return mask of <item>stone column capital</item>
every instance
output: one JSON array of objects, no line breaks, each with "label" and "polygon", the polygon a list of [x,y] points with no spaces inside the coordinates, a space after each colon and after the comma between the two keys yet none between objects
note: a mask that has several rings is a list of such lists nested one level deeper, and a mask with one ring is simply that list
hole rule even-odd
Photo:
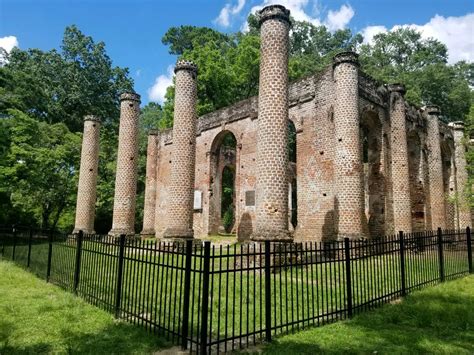
[{"label": "stone column capital", "polygon": [[435,105],[430,104],[425,107],[425,112],[429,115],[435,116],[439,116],[441,113],[440,107],[436,105]]},{"label": "stone column capital", "polygon": [[198,73],[198,66],[194,62],[187,60],[178,60],[175,66],[174,72],[175,74],[179,71],[182,70],[186,70],[196,74]]},{"label": "stone column capital", "polygon": [[157,136],[159,133],[160,132],[156,129],[149,129],[148,134],[150,136]]},{"label": "stone column capital", "polygon": [[340,64],[345,63],[349,63],[354,65],[359,66],[359,62],[358,59],[359,55],[356,53],[352,51],[347,51],[336,54],[333,58],[333,67],[335,67]]},{"label": "stone column capital", "polygon": [[96,116],[92,115],[86,115],[83,120],[84,122],[89,121],[91,121],[96,122],[100,124],[101,122],[100,118]]},{"label": "stone column capital", "polygon": [[123,92],[120,96],[120,101],[135,101],[139,103],[141,102],[140,97],[140,95],[134,92]]},{"label": "stone column capital", "polygon": [[387,87],[390,93],[399,93],[403,96],[405,95],[406,91],[405,85],[398,83],[391,83],[393,84],[389,84],[388,87]]},{"label": "stone column capital", "polygon": [[447,125],[452,129],[457,131],[461,131],[464,132],[465,130],[465,125],[463,121],[455,121],[451,122]]},{"label": "stone column capital", "polygon": [[276,19],[281,20],[291,26],[290,15],[290,11],[281,5],[271,5],[265,7],[257,13],[258,18],[259,28],[266,20]]}]

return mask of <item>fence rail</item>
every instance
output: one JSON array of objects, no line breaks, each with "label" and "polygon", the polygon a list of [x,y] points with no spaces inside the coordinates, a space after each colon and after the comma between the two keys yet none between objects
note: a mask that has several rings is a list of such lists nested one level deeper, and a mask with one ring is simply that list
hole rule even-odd
[{"label": "fence rail", "polygon": [[46,280],[74,293],[120,318],[166,337],[184,349],[201,353],[227,352],[265,341],[271,341],[273,336],[346,318],[407,294],[415,289],[465,275],[473,271],[471,230],[439,230],[389,236],[377,239],[295,243],[257,243],[216,246],[206,242],[168,242],[84,234],[68,235],[33,229],[0,227],[1,256],[25,267]]}]

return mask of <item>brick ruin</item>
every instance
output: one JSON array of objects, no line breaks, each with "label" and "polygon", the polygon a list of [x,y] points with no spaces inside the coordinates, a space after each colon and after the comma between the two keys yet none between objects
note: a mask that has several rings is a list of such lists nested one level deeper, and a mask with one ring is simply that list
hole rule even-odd
[{"label": "brick ruin", "polygon": [[[440,119],[440,108],[431,106],[416,108],[405,103],[403,85],[378,83],[360,70],[356,53],[346,52],[336,55],[332,65],[321,73],[287,84],[289,12],[282,6],[275,5],[264,8],[260,13],[262,44],[259,95],[197,118],[196,111],[196,91],[197,69],[191,62],[178,62],[176,68],[176,92],[174,129],[150,133],[148,141],[145,205],[142,235],[185,238],[213,235],[223,231],[222,216],[223,174],[231,174],[234,187],[232,206],[235,217],[231,230],[241,240],[329,240],[342,237],[359,238],[393,234],[400,230],[407,232],[443,228],[463,228],[473,223],[466,197],[468,193],[463,122],[443,123]],[[113,233],[133,234],[136,191],[137,131],[139,95],[126,93],[122,98]],[[76,229],[89,228],[78,216],[89,215],[83,210],[94,209],[93,203],[86,203],[77,209]],[[88,198],[82,196],[83,164],[89,164],[82,154],[78,202]],[[293,133],[293,139],[288,139],[288,131]],[[89,183],[87,188],[96,191]]]}]

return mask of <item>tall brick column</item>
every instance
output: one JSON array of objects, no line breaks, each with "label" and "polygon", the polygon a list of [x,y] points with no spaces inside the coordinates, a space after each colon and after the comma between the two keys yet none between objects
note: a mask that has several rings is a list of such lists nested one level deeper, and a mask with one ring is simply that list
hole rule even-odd
[{"label": "tall brick column", "polygon": [[195,175],[196,137],[197,115],[196,107],[197,99],[197,67],[194,63],[187,61],[178,61],[175,68],[175,93],[174,112],[172,158],[171,173],[169,187],[169,202],[167,212],[167,228],[164,233],[164,237],[189,238],[193,238],[193,206]]},{"label": "tall brick column", "polygon": [[119,134],[119,142],[117,158],[113,219],[112,230],[108,233],[111,235],[117,235],[122,234],[131,235],[135,234],[134,226],[135,218],[138,156],[138,135],[140,106],[140,95],[130,92],[120,95],[121,106]]},{"label": "tall brick column", "polygon": [[256,184],[256,223],[254,233],[251,237],[252,240],[292,240],[288,228],[288,181],[287,174],[289,161],[288,152],[288,67],[289,45],[289,30],[290,26],[289,11],[281,5],[272,5],[262,9],[259,13],[261,44],[260,80],[259,85],[258,110],[257,155]]},{"label": "tall brick column", "polygon": [[428,157],[429,185],[431,224],[431,229],[446,228],[446,213],[445,202],[446,198],[444,190],[443,179],[442,161],[440,141],[439,120],[440,110],[438,106],[432,105],[428,105],[425,110],[427,117],[427,135]]},{"label": "tall brick column", "polygon": [[151,236],[155,234],[155,205],[156,199],[157,177],[158,140],[158,130],[150,130],[148,135],[147,150],[146,173],[144,205],[143,220],[143,228],[141,234],[145,236]]},{"label": "tall brick column", "polygon": [[391,170],[392,174],[393,200],[394,226],[395,231],[403,231],[408,233],[412,231],[412,225],[410,187],[410,183],[408,157],[408,150],[406,130],[406,113],[404,97],[405,91],[405,87],[400,84],[393,84],[388,87],[390,94],[390,111],[391,133],[391,154],[392,166]]},{"label": "tall brick column", "polygon": [[84,119],[84,130],[82,144],[79,178],[76,209],[75,226],[73,233],[77,233],[81,230],[85,233],[91,234],[95,233],[94,230],[95,208],[97,191],[97,183],[99,152],[100,130],[100,119],[94,116],[86,116]]},{"label": "tall brick column", "polygon": [[364,204],[364,190],[363,171],[360,136],[359,100],[358,87],[358,55],[353,52],[344,52],[334,56],[334,69],[333,73],[335,84],[335,93],[336,97],[334,111],[335,141],[335,156],[334,165],[336,200],[335,205],[336,222],[335,227],[338,238],[348,237],[357,238],[363,236],[365,228],[363,224]]},{"label": "tall brick column", "polygon": [[453,131],[455,152],[454,155],[456,170],[456,188],[458,196],[458,206],[459,228],[464,228],[468,226],[472,226],[472,218],[468,198],[472,193],[472,188],[468,183],[467,165],[465,152],[466,154],[467,145],[464,141],[464,123],[460,121],[449,123],[449,125]]}]

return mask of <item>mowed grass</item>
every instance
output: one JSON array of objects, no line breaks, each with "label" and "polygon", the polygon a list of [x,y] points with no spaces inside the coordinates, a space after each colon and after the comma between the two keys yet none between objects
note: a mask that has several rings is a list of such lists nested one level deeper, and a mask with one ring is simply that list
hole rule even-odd
[{"label": "mowed grass", "polygon": [[90,305],[79,298],[53,285],[47,283],[10,262],[0,260],[0,354],[29,353],[33,354],[44,353],[138,353],[143,354],[155,352],[169,345],[160,337],[147,333],[144,329],[122,322],[115,321],[111,314]]},{"label": "mowed grass", "polygon": [[274,342],[262,348],[264,354],[314,354],[319,353],[334,354],[349,353],[410,354],[417,353],[474,354],[474,274],[457,280],[451,281],[419,291],[412,293],[400,302],[394,302],[376,310],[358,315],[352,319],[274,339]]}]

